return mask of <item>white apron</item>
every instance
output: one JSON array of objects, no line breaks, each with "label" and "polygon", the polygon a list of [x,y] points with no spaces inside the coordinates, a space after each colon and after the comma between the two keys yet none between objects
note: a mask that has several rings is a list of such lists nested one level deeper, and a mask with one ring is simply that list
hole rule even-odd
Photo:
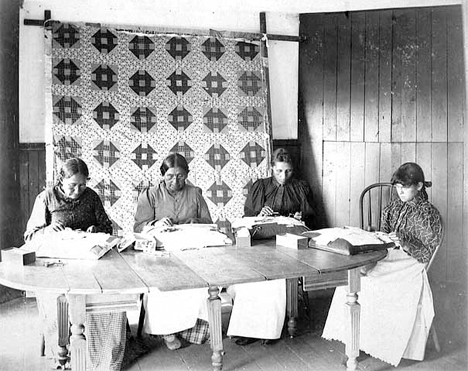
[{"label": "white apron", "polygon": [[234,299],[227,335],[257,338],[262,339],[276,339],[280,338],[285,319],[286,307],[286,282],[283,278],[279,280],[268,281],[231,285],[227,290],[228,294]]},{"label": "white apron", "polygon": [[198,318],[208,321],[207,303],[208,293],[208,288],[201,288],[199,289],[181,290],[177,291],[163,292],[152,289],[151,293],[144,295],[144,303],[146,312],[145,317],[144,332],[156,335],[167,335],[179,332],[194,327]]},{"label": "white apron", "polygon": [[[361,279],[361,290],[358,294],[358,301],[361,305],[360,338],[360,349],[374,357],[393,365],[397,366],[402,358],[422,360],[428,335],[434,315],[432,295],[424,265],[401,250],[390,250],[386,258],[381,261]],[[346,287],[338,287],[335,292],[322,336],[327,339],[332,340],[346,341],[346,335],[350,325],[349,312],[346,302]]]}]

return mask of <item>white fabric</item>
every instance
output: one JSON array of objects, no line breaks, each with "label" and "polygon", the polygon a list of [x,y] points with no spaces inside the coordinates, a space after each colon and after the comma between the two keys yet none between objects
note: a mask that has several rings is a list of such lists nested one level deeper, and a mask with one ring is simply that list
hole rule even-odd
[{"label": "white fabric", "polygon": [[[360,338],[360,349],[365,352],[397,367],[402,357],[417,360],[422,360],[429,331],[434,314],[432,295],[424,265],[408,255],[400,249],[396,250],[390,249],[386,258],[376,264],[374,268],[368,271],[367,276],[362,278],[358,301],[361,305]],[[338,287],[335,292],[322,336],[327,339],[345,342],[350,327],[349,312],[346,305],[346,287]],[[420,317],[416,314],[420,311]]]},{"label": "white fabric", "polygon": [[231,314],[227,335],[230,336],[238,336],[265,339],[276,339],[280,338],[285,319],[286,309],[286,281],[283,279],[277,280],[233,285],[227,288],[228,294],[234,299],[234,303]]},{"label": "white fabric", "polygon": [[208,321],[207,303],[208,293],[208,288],[195,289],[165,292],[153,291],[149,294],[145,295],[144,302],[146,312],[144,330],[146,333],[158,335],[167,335],[179,332],[194,327],[198,318]]}]

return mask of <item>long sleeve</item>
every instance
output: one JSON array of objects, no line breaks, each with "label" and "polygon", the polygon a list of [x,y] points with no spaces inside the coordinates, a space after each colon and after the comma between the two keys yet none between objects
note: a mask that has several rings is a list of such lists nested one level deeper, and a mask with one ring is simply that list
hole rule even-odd
[{"label": "long sleeve", "polygon": [[245,202],[244,209],[244,216],[257,216],[260,212],[264,205],[265,193],[263,180],[260,179],[254,182],[249,191]]},{"label": "long sleeve", "polygon": [[149,189],[144,189],[140,194],[138,198],[137,208],[134,219],[135,219],[134,224],[134,232],[141,232],[146,225],[151,221],[155,219],[155,213],[153,204],[150,200],[149,193]]},{"label": "long sleeve", "polygon": [[94,212],[97,223],[96,227],[98,232],[101,232],[111,234],[113,230],[112,223],[104,209],[102,202],[98,195],[96,194],[95,200],[94,205],[95,203],[95,210]]},{"label": "long sleeve", "polygon": [[36,235],[40,235],[44,234],[44,229],[50,222],[50,214],[47,207],[46,203],[45,192],[42,192],[36,197],[32,212],[28,221],[26,230],[24,234],[24,240],[27,242],[32,240]]},{"label": "long sleeve", "polygon": [[436,248],[440,243],[443,236],[442,222],[439,211],[431,204],[428,201],[419,199],[414,202],[408,202],[404,203],[399,200],[395,200],[386,207],[382,214],[382,231],[387,233],[396,232],[404,251],[422,263],[427,263],[430,259]]},{"label": "long sleeve", "polygon": [[197,194],[198,214],[199,223],[206,224],[210,224],[212,223],[212,219],[206,202],[204,198],[203,197],[201,189],[198,188]]}]

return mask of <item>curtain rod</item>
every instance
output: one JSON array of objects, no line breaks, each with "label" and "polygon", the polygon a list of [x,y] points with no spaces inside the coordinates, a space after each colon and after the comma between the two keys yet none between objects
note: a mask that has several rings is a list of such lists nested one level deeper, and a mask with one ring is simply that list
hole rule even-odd
[{"label": "curtain rod", "polygon": [[[197,29],[178,29],[163,27],[134,27],[126,29],[125,26],[107,25],[99,23],[84,23],[88,25],[100,27],[102,26],[115,28],[118,31],[130,31],[128,30],[165,34],[173,34],[175,33],[190,36],[206,36],[230,38],[234,39],[239,38],[250,40],[261,40],[265,38],[269,40],[293,42],[301,42],[306,41],[306,37],[304,35],[298,36],[271,34],[267,34],[251,32],[224,31],[220,31],[212,29],[207,30]],[[44,27],[45,24],[48,27],[55,23],[60,21],[51,20],[51,14],[50,10],[44,10],[44,20],[36,19],[24,19],[24,25],[29,26],[39,26]]]}]

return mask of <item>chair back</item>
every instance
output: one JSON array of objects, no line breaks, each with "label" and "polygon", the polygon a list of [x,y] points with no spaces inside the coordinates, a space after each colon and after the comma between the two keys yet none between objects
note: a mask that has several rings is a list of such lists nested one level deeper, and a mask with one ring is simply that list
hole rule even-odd
[{"label": "chair back", "polygon": [[394,186],[389,182],[382,182],[376,183],[370,185],[363,190],[359,198],[360,224],[360,228],[369,231],[379,231],[381,228],[381,214],[384,207],[395,197],[397,197]]},{"label": "chair back", "polygon": [[440,242],[436,248],[435,249],[432,255],[430,260],[426,263],[425,268],[426,272],[428,273],[431,266],[436,256],[439,249],[443,242],[445,234],[445,230],[444,225],[442,220],[442,232],[441,230],[442,236]]}]

